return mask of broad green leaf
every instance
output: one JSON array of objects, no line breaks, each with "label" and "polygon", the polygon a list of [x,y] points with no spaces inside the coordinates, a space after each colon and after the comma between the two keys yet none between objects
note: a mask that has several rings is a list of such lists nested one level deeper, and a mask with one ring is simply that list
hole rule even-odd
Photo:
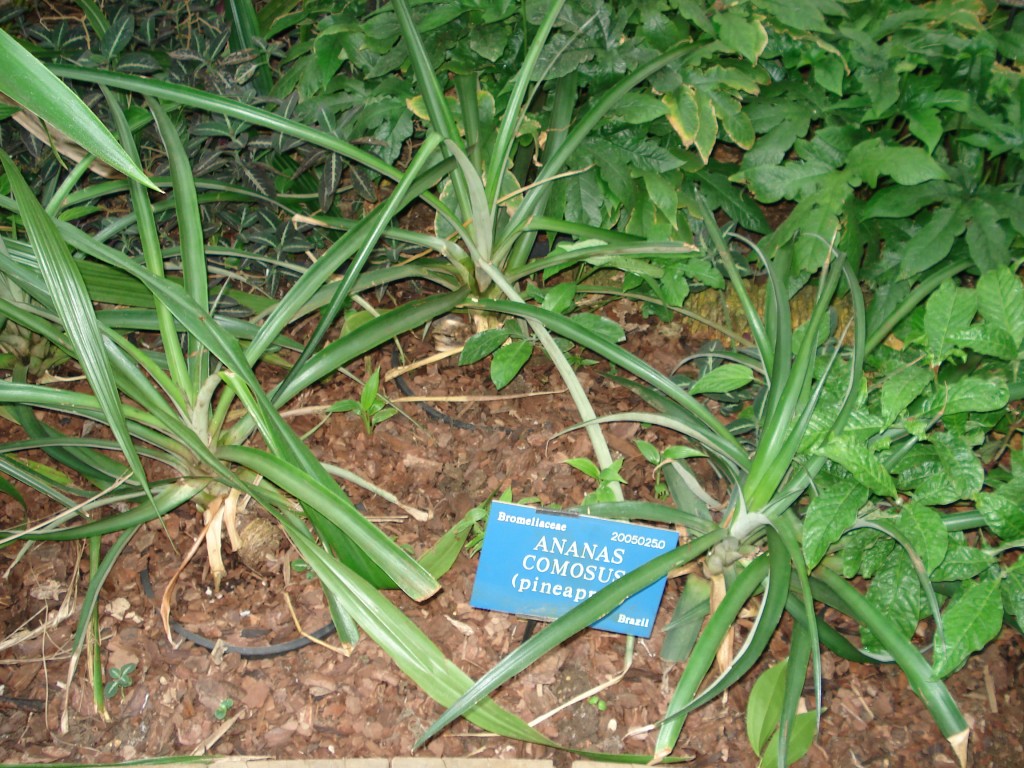
[{"label": "broad green leaf", "polygon": [[934,451],[934,465],[929,473],[917,483],[914,489],[914,499],[922,504],[948,505],[964,499],[970,499],[981,490],[984,480],[984,469],[979,459],[968,444],[959,436],[949,432],[936,432],[929,435],[929,441]]},{"label": "broad green leaf", "polygon": [[756,140],[756,135],[749,117],[742,111],[732,113],[719,113],[719,121],[722,128],[733,143],[745,150],[752,148]]},{"label": "broad green leaf", "polygon": [[459,358],[459,365],[465,365],[473,364],[486,357],[499,348],[511,335],[511,331],[504,328],[495,328],[479,332],[470,337],[466,342]]},{"label": "broad green leaf", "polygon": [[970,256],[975,265],[982,273],[1002,267],[1009,261],[1009,227],[1004,228],[1000,222],[1001,215],[988,201],[975,197],[967,205],[968,222],[966,227],[965,238]]},{"label": "broad green leaf", "polygon": [[607,119],[612,122],[620,122],[630,124],[645,124],[652,122],[665,115],[667,111],[667,105],[652,94],[635,91],[631,91],[615,106],[608,112]]},{"label": "broad green leaf", "polygon": [[[798,761],[807,753],[817,734],[818,723],[815,711],[796,714],[790,734],[787,752],[787,764],[791,765]],[[762,759],[759,764],[759,768],[775,768],[778,763],[778,747],[779,731],[776,731],[766,747]]]},{"label": "broad green leaf", "polygon": [[661,174],[653,173],[643,173],[643,179],[645,188],[651,200],[661,213],[668,219],[674,219],[677,214],[679,203],[675,186],[671,181]]},{"label": "broad green leaf", "polygon": [[927,369],[920,366],[910,366],[899,371],[884,381],[880,395],[880,403],[883,416],[887,424],[893,423],[904,411],[913,402],[921,395],[932,380],[932,376]]},{"label": "broad green leaf", "polygon": [[932,108],[907,109],[908,125],[910,132],[920,140],[925,146],[926,151],[930,154],[934,151],[945,130],[937,110]]},{"label": "broad green leaf", "polygon": [[713,369],[703,376],[689,388],[691,395],[711,393],[722,393],[731,392],[741,388],[752,382],[754,377],[753,371],[747,366],[730,363],[726,363]]},{"label": "broad green leaf", "polygon": [[1024,619],[1024,559],[1019,559],[1004,572],[1001,588],[1003,603],[1006,613],[1017,617],[1018,621]]},{"label": "broad green leaf", "polygon": [[577,288],[575,282],[564,282],[555,285],[545,291],[543,300],[541,304],[542,308],[558,314],[567,314],[574,304]]},{"label": "broad green leaf", "polygon": [[847,157],[847,170],[856,174],[871,187],[877,186],[879,176],[886,175],[898,184],[911,186],[934,180],[943,180],[947,177],[941,166],[922,149],[917,147],[884,146],[880,138],[874,138],[863,142],[854,147]]},{"label": "broad green leaf", "polygon": [[992,323],[1008,333],[1018,348],[1024,341],[1024,286],[1021,279],[1006,267],[984,272],[979,278],[976,285],[979,313],[988,323]]},{"label": "broad green leaf", "polygon": [[746,710],[746,727],[748,739],[756,754],[762,755],[766,744],[778,728],[783,705],[787,661],[783,660],[764,671],[757,679],[751,689]]},{"label": "broad green leaf", "polygon": [[956,335],[952,340],[957,346],[974,351],[983,356],[992,357],[1007,361],[1012,361],[1016,359],[1020,351],[1020,345],[1015,343],[1007,332],[991,323],[986,322],[973,324]]},{"label": "broad green leaf", "polygon": [[833,3],[816,0],[760,0],[756,6],[765,10],[777,21],[799,31],[824,33],[829,31],[829,26],[824,17],[824,13],[844,15],[842,11],[837,9]]},{"label": "broad green leaf", "polygon": [[[924,595],[919,576],[906,552],[901,547],[897,547],[880,571],[875,575],[866,594],[867,599],[889,619],[898,630],[900,635],[905,638],[911,638],[918,621],[920,608],[923,603]],[[862,637],[869,648],[878,649],[879,645],[877,639],[869,629],[862,625]]]},{"label": "broad green leaf", "polygon": [[889,560],[897,545],[891,537],[872,529],[860,528],[851,531],[844,536],[840,551],[843,557],[843,574],[845,578],[851,579],[859,574],[871,579]]},{"label": "broad green leaf", "polygon": [[953,414],[967,412],[981,413],[1004,409],[1009,401],[1009,389],[1004,379],[991,376],[978,375],[965,377],[940,390],[936,396],[937,403],[945,414]]},{"label": "broad green leaf", "polygon": [[685,148],[690,148],[696,140],[699,127],[700,116],[696,98],[696,90],[691,86],[684,84],[675,91],[663,95],[662,102],[665,106],[667,119]]},{"label": "broad green leaf", "polygon": [[860,214],[864,219],[877,218],[888,218],[905,219],[932,205],[950,196],[952,192],[950,183],[933,181],[911,186],[893,186],[885,187],[875,192],[864,206]]},{"label": "broad green leaf", "polygon": [[878,495],[892,497],[897,495],[893,477],[883,465],[876,454],[861,440],[851,435],[844,434],[829,441],[822,450],[825,456],[843,466],[859,482]]},{"label": "broad green leaf", "polygon": [[722,43],[746,58],[755,65],[768,43],[768,35],[762,23],[758,20],[736,10],[729,10],[714,16],[713,21]]},{"label": "broad green leaf", "polygon": [[493,355],[490,370],[490,377],[496,388],[500,390],[510,383],[525,365],[532,355],[534,347],[529,341],[514,341],[496,350]]},{"label": "broad green leaf", "polygon": [[976,507],[985,519],[987,525],[1001,540],[1008,541],[1024,538],[1024,476],[1016,475],[992,493],[982,494],[976,497]]},{"label": "broad green leaf", "polygon": [[732,180],[742,180],[747,182],[760,202],[771,204],[783,199],[798,200],[808,200],[823,183],[826,178],[836,173],[832,166],[816,161],[788,162],[783,166],[766,165],[746,169],[735,175]]},{"label": "broad green leaf", "polygon": [[975,547],[967,546],[962,533],[950,533],[948,539],[948,543],[946,555],[939,567],[931,575],[933,582],[957,582],[974,577],[992,565],[995,561],[991,555]]},{"label": "broad green leaf", "polygon": [[699,116],[698,129],[695,140],[695,146],[704,164],[708,163],[718,137],[718,118],[714,104],[709,94],[702,90],[698,90],[696,96]]},{"label": "broad green leaf", "polygon": [[961,208],[958,204],[951,206],[945,206],[934,211],[929,221],[920,228],[903,247],[900,257],[900,279],[916,277],[941,261],[949,255],[955,240],[964,230],[966,225]]},{"label": "broad green leaf", "polygon": [[0,91],[25,108],[61,131],[91,154],[155,191],[160,191],[80,98],[4,30],[0,28],[0,58],[4,63],[4,75],[0,82]]},{"label": "broad green leaf", "polygon": [[948,536],[940,516],[934,509],[917,502],[910,502],[902,507],[899,517],[892,523],[905,536],[915,553],[920,557],[927,572],[930,573],[939,566],[945,557],[948,546]]},{"label": "broad green leaf", "polygon": [[977,299],[974,292],[957,286],[950,280],[945,282],[931,295],[926,303],[924,326],[929,356],[932,365],[936,366],[947,359],[956,348],[952,340],[962,331],[970,325],[977,312]]},{"label": "broad green leaf", "polygon": [[868,489],[859,483],[849,480],[840,480],[812,499],[805,513],[803,535],[803,552],[809,570],[816,567],[831,545],[840,539],[856,520],[858,511],[867,501],[869,493]]},{"label": "broad green leaf", "polygon": [[945,632],[945,643],[936,642],[933,664],[935,676],[941,680],[960,668],[971,654],[984,648],[998,633],[1002,625],[1003,613],[999,581],[995,579],[980,581],[969,581],[964,584],[960,592],[954,596],[943,612],[943,621]]}]

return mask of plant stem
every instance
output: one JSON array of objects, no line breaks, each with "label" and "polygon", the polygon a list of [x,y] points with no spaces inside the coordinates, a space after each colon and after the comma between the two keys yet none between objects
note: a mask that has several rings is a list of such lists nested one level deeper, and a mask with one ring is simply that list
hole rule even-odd
[{"label": "plant stem", "polygon": [[[597,418],[596,413],[571,365],[549,332],[540,321],[528,318],[527,321],[551,359],[562,378],[583,422],[588,422],[585,428],[592,444],[599,468],[604,469],[612,465],[611,453],[599,425],[590,423]],[[479,266],[512,302],[526,303],[500,270],[488,262],[481,262]],[[624,500],[621,485],[618,481],[613,481],[608,484],[618,502]]]}]

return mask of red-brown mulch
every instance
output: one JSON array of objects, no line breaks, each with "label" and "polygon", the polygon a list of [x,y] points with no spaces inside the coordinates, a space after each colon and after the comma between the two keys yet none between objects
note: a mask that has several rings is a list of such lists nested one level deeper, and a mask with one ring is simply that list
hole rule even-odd
[{"label": "red-brown mulch", "polygon": [[[74,617],[60,621],[42,635],[0,653],[0,761],[8,762],[103,762],[208,750],[209,754],[317,758],[407,755],[418,736],[443,711],[412,684],[371,641],[364,639],[349,656],[316,644],[273,658],[244,658],[235,653],[213,654],[186,641],[173,648],[164,635],[157,611],[161,590],[202,527],[197,511],[189,507],[140,532],[118,562],[101,599],[104,669],[137,663],[132,685],[109,700],[110,722],[95,715],[83,660],[70,685],[67,731],[61,729],[68,665],[65,651],[74,630]],[[402,501],[432,512],[430,521],[394,520],[397,509],[355,487],[350,493],[382,527],[418,554],[431,545],[471,507],[510,486],[516,499],[535,495],[545,505],[576,505],[592,485],[562,460],[590,454],[582,431],[551,440],[551,435],[579,420],[567,394],[438,407],[480,427],[471,431],[433,421],[411,404],[404,408],[421,426],[396,416],[367,437],[353,414],[335,414],[309,440],[316,453],[396,493]],[[801,765],[825,767],[954,765],[956,759],[898,669],[853,664],[824,654],[824,714],[819,739]],[[329,621],[318,583],[291,569],[294,552],[283,547],[275,567],[256,573],[228,555],[229,575],[219,591],[213,591],[202,553],[185,569],[173,604],[173,618],[195,632],[235,644],[258,646],[289,640],[297,635],[284,598],[288,595],[306,631]],[[621,682],[599,694],[605,709],[585,700],[543,721],[539,729],[564,745],[618,753],[651,751],[653,734],[629,735],[662,716],[681,669],[658,658],[662,632],[683,580],[670,581],[653,639],[637,642],[633,664]],[[970,751],[973,766],[1024,766],[1024,640],[1008,630],[950,679],[950,688],[973,728]],[[421,606],[394,592],[389,595],[466,672],[477,678],[522,640],[526,622],[511,616],[472,609],[468,604],[476,562],[463,555],[442,581],[443,591]],[[528,720],[622,672],[624,638],[588,630],[550,654],[498,692],[496,701]],[[0,596],[0,637],[7,637],[24,623],[35,626],[58,610],[75,575],[87,581],[87,562],[75,544],[34,545],[12,569],[19,546],[0,548],[0,573],[7,573]],[[757,765],[746,739],[744,715],[752,674],[728,694],[689,717],[677,753],[702,766]],[[570,757],[543,747],[482,736],[460,721],[426,746],[423,754],[447,756],[551,757],[563,765]],[[422,394],[492,394],[484,364],[461,369],[450,360],[412,372],[408,381]],[[652,470],[631,445],[639,437],[664,444],[664,435],[632,425],[608,428],[633,493],[648,497]],[[633,349],[665,371],[684,355],[679,340],[650,329],[633,309],[622,309]],[[602,378],[597,369],[585,368],[580,372],[600,414],[640,408],[637,398]],[[561,389],[557,376],[540,353],[504,394]],[[293,404],[303,407],[358,396],[356,386],[340,374]],[[788,653],[786,622],[756,672]],[[20,522],[24,513],[12,499],[0,496],[0,524]],[[430,353],[429,344],[410,338],[405,345],[413,360]],[[30,495],[33,520],[55,510],[52,504]],[[315,426],[319,417],[308,415],[293,420],[300,433]],[[140,573],[151,576],[156,598],[147,597]],[[222,721],[214,715],[226,698],[235,702]],[[389,350],[369,362],[389,368]],[[19,433],[0,423],[7,440]]]}]

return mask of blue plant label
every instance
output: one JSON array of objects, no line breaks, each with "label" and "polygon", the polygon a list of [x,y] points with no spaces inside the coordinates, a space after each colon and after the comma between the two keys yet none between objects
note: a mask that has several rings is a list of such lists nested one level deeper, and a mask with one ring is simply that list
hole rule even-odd
[{"label": "blue plant label", "polygon": [[[477,608],[502,611],[540,619],[555,619],[617,579],[678,545],[677,532],[625,522],[569,513],[542,511],[528,506],[492,501],[470,604]],[[593,624],[593,628],[640,637],[650,637],[655,617],[663,595],[666,579],[662,578],[629,598],[604,618]]]}]

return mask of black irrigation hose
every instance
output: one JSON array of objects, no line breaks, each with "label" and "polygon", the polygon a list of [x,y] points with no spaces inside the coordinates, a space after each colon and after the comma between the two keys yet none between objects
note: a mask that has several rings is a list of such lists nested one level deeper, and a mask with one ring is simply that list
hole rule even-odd
[{"label": "black irrigation hose", "polygon": [[[228,653],[236,653],[245,658],[271,658],[297,650],[311,644],[312,640],[304,635],[285,642],[264,646],[239,646],[225,643],[219,647]],[[172,619],[169,623],[172,631],[202,648],[212,651],[217,647],[217,642],[186,629],[178,622]],[[143,591],[148,598],[155,599],[148,569],[144,568],[139,574]],[[335,632],[335,624],[331,623],[311,633],[312,637],[322,641]]]},{"label": "black irrigation hose", "polygon": [[[515,431],[508,427],[488,426],[484,427],[452,417],[438,410],[426,402],[421,401],[416,403],[426,415],[432,419],[459,429],[475,431],[484,429],[503,432],[510,435]],[[402,375],[397,375],[393,379],[404,396],[411,398],[418,397]],[[401,365],[400,354],[397,346],[393,346],[391,360],[392,365],[395,369]]]}]

